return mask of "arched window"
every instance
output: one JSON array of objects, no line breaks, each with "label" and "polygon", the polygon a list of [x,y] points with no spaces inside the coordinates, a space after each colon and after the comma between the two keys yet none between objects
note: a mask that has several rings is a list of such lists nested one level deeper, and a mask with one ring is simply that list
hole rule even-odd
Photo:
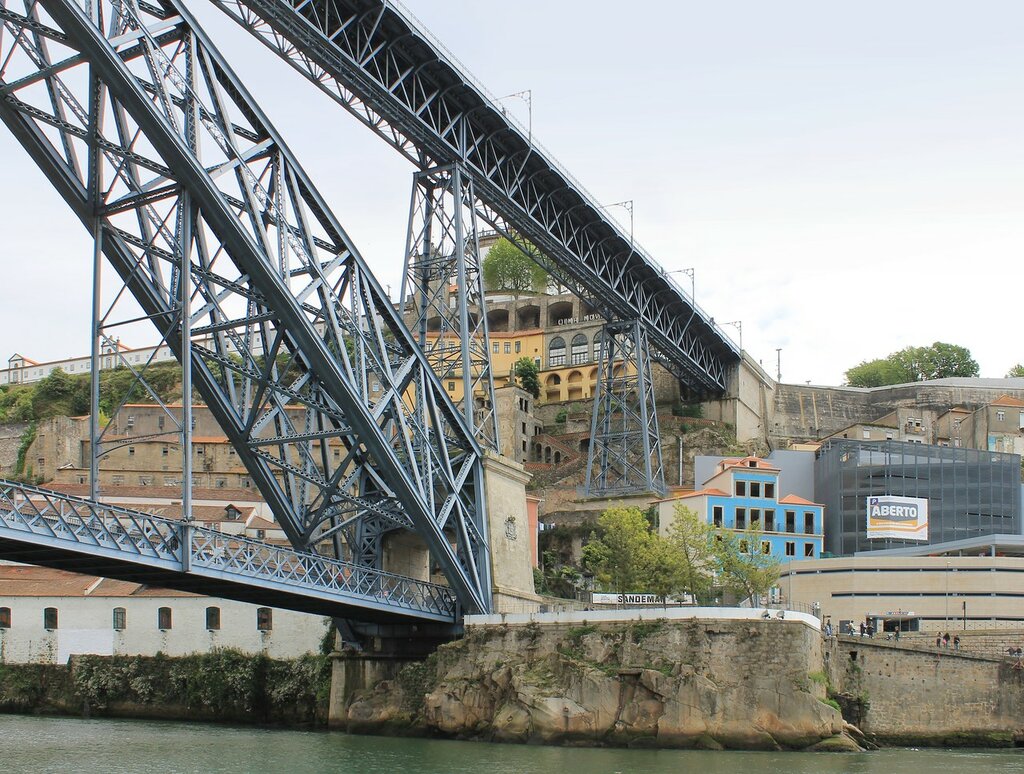
[{"label": "arched window", "polygon": [[172,610],[168,607],[160,607],[158,610],[158,628],[161,630],[170,630],[172,627]]},{"label": "arched window", "polygon": [[273,628],[273,609],[266,607],[257,608],[257,627],[259,631],[271,631]]},{"label": "arched window", "polygon": [[221,611],[219,607],[214,606],[206,607],[206,630],[219,630],[221,627]]},{"label": "arched window", "polygon": [[548,368],[556,367],[565,365],[566,353],[566,347],[565,340],[559,336],[551,340],[549,344],[548,359]]},{"label": "arched window", "polygon": [[594,359],[600,361],[603,357],[605,344],[604,340],[605,336],[603,331],[599,331],[595,336],[593,341],[594,353]]},{"label": "arched window", "polygon": [[570,361],[572,365],[578,365],[589,361],[589,345],[587,337],[583,334],[577,334],[572,340],[571,344]]},{"label": "arched window", "polygon": [[8,607],[0,607],[0,628],[11,628],[11,609]]},{"label": "arched window", "polygon": [[112,628],[118,631],[122,631],[126,629],[126,609],[122,607],[113,608],[112,615]]},{"label": "arched window", "polygon": [[58,627],[58,610],[54,607],[48,607],[44,609],[44,628],[48,630],[56,630]]}]

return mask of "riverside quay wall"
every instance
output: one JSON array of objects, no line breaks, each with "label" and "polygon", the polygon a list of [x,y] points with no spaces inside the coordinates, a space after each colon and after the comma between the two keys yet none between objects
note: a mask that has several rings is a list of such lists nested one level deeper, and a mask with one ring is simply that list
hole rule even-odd
[{"label": "riverside quay wall", "polygon": [[985,747],[1019,745],[1024,739],[1024,666],[1019,659],[1000,656],[993,652],[985,655],[943,647],[937,648],[918,641],[907,643],[842,637],[826,645],[826,660],[832,685],[848,719],[856,724],[871,740],[888,745],[974,746]]},{"label": "riverside quay wall", "polygon": [[841,714],[826,702],[822,638],[817,618],[793,612],[765,619],[761,610],[708,608],[667,609],[480,616],[467,618],[465,638],[442,646],[424,662],[404,666],[394,678],[332,699],[331,725],[355,732],[432,735],[490,741],[557,744],[756,749],[859,748],[845,733]]}]

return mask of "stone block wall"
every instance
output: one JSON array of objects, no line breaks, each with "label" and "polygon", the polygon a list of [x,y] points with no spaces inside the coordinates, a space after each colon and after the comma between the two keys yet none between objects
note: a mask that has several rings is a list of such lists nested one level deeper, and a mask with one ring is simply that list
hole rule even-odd
[{"label": "stone block wall", "polygon": [[833,684],[839,692],[866,700],[868,706],[861,727],[865,733],[883,742],[898,744],[957,746],[1012,745],[1015,731],[1024,725],[1024,674],[1009,660],[987,658],[956,651],[940,652],[933,648],[916,648],[912,645],[843,638],[833,659]]}]

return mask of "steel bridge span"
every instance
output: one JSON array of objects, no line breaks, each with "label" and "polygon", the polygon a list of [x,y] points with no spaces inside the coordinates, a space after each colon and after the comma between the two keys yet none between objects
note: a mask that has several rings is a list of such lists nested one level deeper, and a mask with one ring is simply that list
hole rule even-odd
[{"label": "steel bridge span", "polygon": [[[185,395],[200,393],[296,550],[270,548],[241,538],[229,547],[202,529],[7,483],[0,494],[0,556],[308,610],[365,621],[456,621],[463,612],[488,612],[492,603],[482,448],[470,416],[453,404],[422,348],[321,195],[239,78],[180,0],[0,0],[0,117],[93,237],[95,271],[93,337],[98,342],[106,317],[101,308],[100,265],[113,267],[123,295],[132,298],[182,364]],[[646,367],[646,341],[691,392],[721,393],[737,349],[671,277],[611,221],[604,210],[477,86],[434,41],[391,3],[374,0],[211,0],[412,161],[423,176],[458,167],[476,188],[464,203],[458,185],[450,192],[488,224],[515,239],[557,278],[591,300],[609,320],[626,321],[638,343],[637,361]],[[383,572],[383,543],[399,530],[417,533],[449,584],[444,588]],[[93,367],[93,439],[98,439],[98,378]],[[183,449],[191,446],[188,412],[179,429]],[[189,462],[185,463],[183,503],[190,503]],[[93,481],[97,481],[98,453],[93,443]]]}]

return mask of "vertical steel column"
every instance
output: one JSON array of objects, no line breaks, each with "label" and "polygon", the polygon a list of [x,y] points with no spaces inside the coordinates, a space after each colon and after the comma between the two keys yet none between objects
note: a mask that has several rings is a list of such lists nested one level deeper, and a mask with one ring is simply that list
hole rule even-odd
[{"label": "vertical steel column", "polygon": [[459,380],[463,390],[460,407],[471,430],[482,446],[499,449],[488,326],[483,286],[473,184],[470,176],[458,164],[414,174],[414,179],[400,305],[408,326],[443,384]]},{"label": "vertical steel column", "polygon": [[663,494],[665,486],[660,440],[649,355],[647,336],[639,321],[607,323],[602,330],[602,348],[592,420],[585,491],[586,496],[605,496],[654,491]]}]

